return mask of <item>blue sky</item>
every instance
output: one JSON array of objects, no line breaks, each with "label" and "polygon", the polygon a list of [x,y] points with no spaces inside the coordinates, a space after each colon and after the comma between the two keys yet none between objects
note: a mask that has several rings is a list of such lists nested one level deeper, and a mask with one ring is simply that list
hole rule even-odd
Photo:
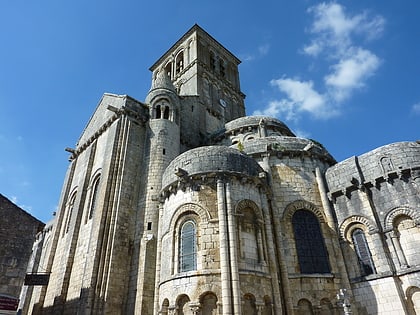
[{"label": "blue sky", "polygon": [[378,0],[324,2],[307,0],[247,1],[216,0],[210,1],[124,1],[60,1],[46,0],[32,1],[0,1],[0,193],[45,223],[50,219],[58,204],[69,155],[63,148],[74,146],[104,92],[127,94],[143,102],[150,86],[151,73],[147,69],[196,22],[242,61],[240,68],[241,89],[246,95],[247,114],[267,114],[277,117],[300,136],[311,138],[321,142],[338,161],[364,153],[380,146],[399,141],[420,140],[420,3],[416,0],[396,1]]}]

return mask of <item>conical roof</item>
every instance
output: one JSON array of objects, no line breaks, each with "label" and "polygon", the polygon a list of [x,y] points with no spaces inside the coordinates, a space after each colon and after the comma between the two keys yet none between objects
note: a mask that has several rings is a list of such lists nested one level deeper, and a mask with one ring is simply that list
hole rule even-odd
[{"label": "conical roof", "polygon": [[151,91],[155,89],[166,89],[171,91],[176,92],[176,90],[171,80],[166,72],[167,71],[161,70],[163,71],[159,71],[156,77],[152,82]]}]

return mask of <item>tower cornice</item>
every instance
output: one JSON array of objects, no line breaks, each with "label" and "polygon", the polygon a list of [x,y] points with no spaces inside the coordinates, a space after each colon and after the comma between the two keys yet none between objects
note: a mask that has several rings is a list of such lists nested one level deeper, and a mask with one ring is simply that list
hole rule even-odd
[{"label": "tower cornice", "polygon": [[242,62],[234,55],[222,45],[208,33],[197,24],[194,24],[183,36],[164,53],[164,54],[148,69],[153,72],[166,58],[171,55],[171,52],[175,51],[177,47],[181,45],[189,37],[193,34],[196,33],[204,37],[215,46],[228,54],[230,58],[235,61],[238,66]]}]

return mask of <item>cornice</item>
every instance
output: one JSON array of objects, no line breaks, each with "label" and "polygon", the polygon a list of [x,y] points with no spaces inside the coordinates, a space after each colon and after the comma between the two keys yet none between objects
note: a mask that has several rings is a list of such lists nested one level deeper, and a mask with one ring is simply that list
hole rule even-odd
[{"label": "cornice", "polygon": [[107,130],[108,130],[113,123],[117,120],[123,116],[126,116],[139,123],[143,125],[146,123],[149,117],[140,114],[136,111],[129,108],[125,106],[118,108],[108,105],[107,109],[115,113],[99,127],[93,135],[89,137],[86,141],[78,145],[76,149],[68,148],[64,149],[72,154],[69,158],[69,161],[73,161],[75,159],[83,152],[96,140]]}]

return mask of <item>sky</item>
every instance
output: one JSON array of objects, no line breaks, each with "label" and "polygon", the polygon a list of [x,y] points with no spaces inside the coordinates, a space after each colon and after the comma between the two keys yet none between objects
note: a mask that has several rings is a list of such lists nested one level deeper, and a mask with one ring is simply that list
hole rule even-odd
[{"label": "sky", "polygon": [[150,66],[188,30],[197,23],[242,61],[239,67],[242,92],[246,95],[247,115],[271,115],[284,122],[299,136],[317,140],[339,161],[393,142],[420,140],[420,2],[416,0],[360,0],[328,2],[304,0],[235,1],[231,0],[193,1],[187,0],[155,1],[104,0],[98,1],[2,0],[0,7],[0,193],[43,222],[49,221],[57,208],[65,174],[69,165],[67,147],[74,147],[86,124],[104,93],[126,94],[143,102],[151,84]]}]

